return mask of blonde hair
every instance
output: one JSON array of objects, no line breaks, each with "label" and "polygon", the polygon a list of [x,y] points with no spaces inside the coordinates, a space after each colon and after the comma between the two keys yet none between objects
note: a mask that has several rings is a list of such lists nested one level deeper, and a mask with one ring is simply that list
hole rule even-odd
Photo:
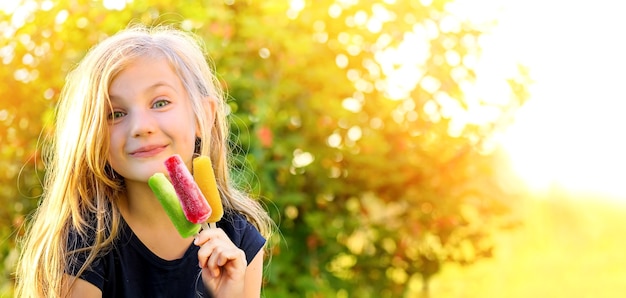
[{"label": "blonde hair", "polygon": [[[117,235],[121,216],[115,200],[124,189],[124,182],[111,168],[107,161],[109,141],[108,126],[106,112],[110,105],[108,93],[109,86],[115,76],[136,59],[149,54],[165,58],[177,73],[188,92],[199,127],[200,143],[199,154],[209,155],[213,163],[217,182],[225,210],[235,210],[241,213],[269,240],[275,225],[261,204],[236,188],[229,177],[229,133],[224,94],[217,79],[209,65],[206,51],[201,40],[193,34],[167,26],[146,27],[135,25],[106,39],[89,51],[79,65],[69,74],[57,107],[55,135],[46,153],[46,164],[47,168],[41,204],[34,214],[23,243],[17,270],[16,297],[62,297],[65,286],[64,273],[74,252],[68,251],[67,246],[69,230],[76,230],[83,237],[90,231],[95,231],[96,235],[93,245],[87,248],[89,256],[79,272],[84,271],[99,254],[107,251]],[[207,121],[209,114],[209,100],[216,100],[217,108],[213,124]]]}]

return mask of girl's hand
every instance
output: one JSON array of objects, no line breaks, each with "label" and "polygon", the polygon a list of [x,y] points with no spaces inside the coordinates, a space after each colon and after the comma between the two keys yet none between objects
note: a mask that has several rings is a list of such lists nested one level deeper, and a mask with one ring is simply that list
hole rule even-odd
[{"label": "girl's hand", "polygon": [[202,278],[206,287],[210,289],[216,297],[243,297],[244,291],[244,281],[247,265],[245,253],[233,243],[221,228],[212,228],[203,230],[195,237],[194,245],[200,246],[198,253],[199,265],[202,270]]}]

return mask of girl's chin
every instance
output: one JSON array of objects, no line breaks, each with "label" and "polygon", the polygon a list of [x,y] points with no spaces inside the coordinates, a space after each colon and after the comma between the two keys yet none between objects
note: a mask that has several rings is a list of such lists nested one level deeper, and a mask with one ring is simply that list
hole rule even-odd
[{"label": "girl's chin", "polygon": [[139,173],[129,173],[125,176],[125,180],[127,184],[130,183],[147,183],[150,177],[156,173],[167,173],[164,169],[163,170],[147,171],[146,171]]}]

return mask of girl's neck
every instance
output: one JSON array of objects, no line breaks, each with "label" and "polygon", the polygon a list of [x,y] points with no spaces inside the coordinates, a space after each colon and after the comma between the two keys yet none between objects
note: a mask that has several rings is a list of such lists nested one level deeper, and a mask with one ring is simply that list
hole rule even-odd
[{"label": "girl's neck", "polygon": [[169,219],[164,210],[147,183],[143,182],[126,180],[126,191],[121,201],[120,207],[122,214],[127,221],[138,221],[153,226],[162,223],[168,223]]}]

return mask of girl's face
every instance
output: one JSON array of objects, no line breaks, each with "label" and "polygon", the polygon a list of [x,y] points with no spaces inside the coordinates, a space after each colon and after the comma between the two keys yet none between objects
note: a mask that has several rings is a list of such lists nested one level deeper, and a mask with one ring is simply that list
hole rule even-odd
[{"label": "girl's face", "polygon": [[110,137],[110,146],[109,161],[113,169],[127,180],[146,182],[150,176],[157,172],[167,173],[163,161],[173,154],[180,154],[184,161],[189,165],[193,156],[196,132],[196,123],[189,97],[181,81],[164,58],[140,58],[132,63],[114,78],[110,86],[109,93],[113,110],[109,113]]}]

